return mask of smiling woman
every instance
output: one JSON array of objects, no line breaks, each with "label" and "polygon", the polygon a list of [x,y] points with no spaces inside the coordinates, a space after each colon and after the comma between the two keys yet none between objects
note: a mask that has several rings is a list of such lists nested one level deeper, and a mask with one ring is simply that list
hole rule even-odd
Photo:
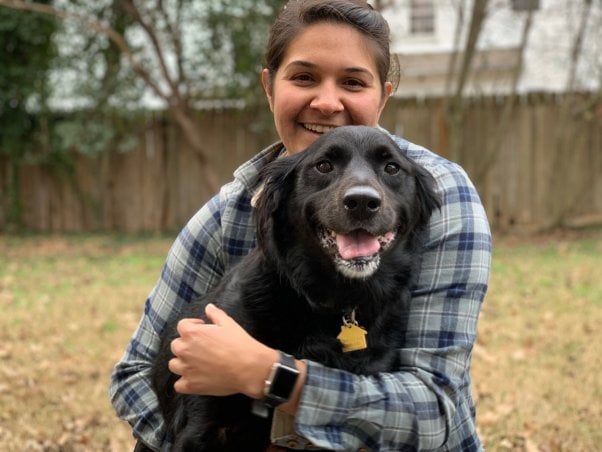
[{"label": "smiling woman", "polygon": [[300,152],[309,146],[319,135],[339,126],[350,125],[363,125],[376,126],[391,90],[391,83],[380,81],[376,63],[371,51],[372,46],[360,32],[345,24],[320,23],[309,26],[290,43],[279,69],[272,74],[268,68],[262,71],[262,80],[271,109],[274,114],[276,129],[289,153]]},{"label": "smiling woman", "polygon": [[[419,449],[480,450],[471,396],[470,357],[476,334],[479,309],[487,288],[491,247],[488,221],[473,185],[460,167],[415,144],[389,134],[395,150],[383,164],[384,177],[396,175],[395,156],[399,151],[433,177],[441,208],[433,214],[427,228],[427,243],[419,251],[419,269],[407,312],[391,333],[403,336],[403,343],[394,349],[401,363],[395,370],[366,377],[318,363],[299,351],[292,360],[299,373],[274,412],[273,445],[285,446],[290,441],[326,449],[415,450]],[[287,154],[299,154],[323,135],[340,126],[357,125],[376,127],[396,80],[390,78],[389,27],[380,14],[362,0],[290,0],[276,19],[271,31],[261,79],[280,140],[237,169],[235,177],[187,223],[170,250],[159,281],[148,297],[139,325],[122,359],[115,365],[110,390],[114,407],[132,426],[140,448],[156,450],[170,446],[149,373],[159,349],[159,338],[168,323],[186,306],[219,284],[227,270],[256,246],[255,212],[251,199],[266,183],[259,177],[263,167]],[[259,400],[270,399],[270,387],[265,384],[272,368],[280,366],[280,350],[253,337],[225,312],[213,306],[207,313],[210,324],[197,319],[182,319],[177,326],[180,336],[172,342],[169,369],[179,377],[173,386],[178,393],[217,396],[240,394]],[[365,260],[401,237],[394,237],[389,229],[374,231],[351,231],[324,232],[324,237],[348,267],[361,268]],[[416,194],[417,188],[405,186],[395,189],[410,197]],[[369,193],[367,209],[378,209]],[[295,328],[298,318],[290,316],[288,328]],[[410,217],[400,210],[396,215],[405,222]],[[353,279],[356,271],[339,277]],[[347,208],[352,210],[354,200],[349,198]]]}]

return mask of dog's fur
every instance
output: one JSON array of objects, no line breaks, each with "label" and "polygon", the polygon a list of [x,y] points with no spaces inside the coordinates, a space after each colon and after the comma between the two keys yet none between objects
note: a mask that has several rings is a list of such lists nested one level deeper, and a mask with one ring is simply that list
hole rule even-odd
[{"label": "dog's fur", "polygon": [[[223,397],[177,395],[172,387],[177,377],[169,372],[166,364],[171,357],[170,342],[177,334],[175,328],[178,319],[203,315],[205,306],[210,300],[227,312],[250,334],[266,345],[293,355],[359,374],[370,374],[393,370],[399,365],[396,350],[403,345],[407,304],[410,299],[410,289],[431,214],[439,205],[430,175],[406,157],[385,133],[370,127],[349,126],[336,129],[322,136],[304,152],[288,157],[279,158],[267,165],[262,174],[264,185],[256,206],[258,247],[229,271],[218,286],[209,295],[188,305],[163,333],[161,350],[153,369],[153,382],[166,423],[167,433],[174,443],[174,450],[217,451],[265,451],[269,443],[270,419],[252,415],[250,399],[242,395]],[[354,310],[359,323],[367,332],[368,349],[344,353],[338,339],[343,317]],[[353,251],[357,246],[364,251]]]}]

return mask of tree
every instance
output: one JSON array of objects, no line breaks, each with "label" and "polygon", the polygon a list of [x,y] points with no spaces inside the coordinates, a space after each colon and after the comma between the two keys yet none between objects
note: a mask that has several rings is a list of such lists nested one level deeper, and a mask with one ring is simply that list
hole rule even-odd
[{"label": "tree", "polygon": [[[198,157],[203,166],[206,186],[213,192],[218,189],[219,183],[196,125],[195,105],[202,99],[243,99],[248,106],[259,98],[258,90],[259,65],[269,26],[275,12],[284,2],[283,0],[221,0],[210,2],[197,2],[190,0],[108,0],[101,2],[81,0],[51,4],[16,0],[0,0],[0,6],[32,12],[36,12],[63,19],[64,29],[69,30],[70,42],[62,49],[78,56],[77,61],[88,74],[78,93],[91,110],[98,111],[97,106],[109,107],[117,105],[131,108],[135,98],[151,98],[165,108],[181,132],[181,136]],[[89,63],[82,62],[82,51]],[[80,40],[72,40],[76,33]]]},{"label": "tree", "polygon": [[509,93],[502,109],[498,124],[491,138],[483,150],[482,163],[475,169],[474,179],[477,184],[484,183],[485,178],[494,165],[499,155],[504,138],[511,132],[512,119],[518,99],[518,87],[525,63],[525,56],[533,21],[534,10],[531,9],[526,12],[526,16],[523,23],[518,49],[518,57],[512,72]]},{"label": "tree", "polygon": [[[568,72],[564,97],[560,103],[559,114],[560,119],[558,127],[553,131],[556,145],[550,157],[552,163],[550,175],[550,186],[555,187],[557,192],[551,199],[549,208],[553,214],[552,219],[547,226],[551,230],[565,226],[573,211],[585,198],[595,181],[580,179],[566,168],[571,168],[573,161],[570,149],[578,141],[588,140],[588,137],[582,136],[576,124],[587,120],[589,110],[594,110],[599,102],[602,94],[602,83],[598,88],[597,95],[585,103],[581,100],[578,76],[579,66],[583,57],[584,41],[588,30],[588,21],[592,13],[593,4],[592,0],[581,0],[577,5],[579,10],[577,27],[571,41],[568,66]],[[590,25],[593,30],[599,30],[599,23]],[[597,71],[602,77],[602,70],[598,66]],[[602,7],[602,2],[598,2],[598,8]],[[599,10],[597,17],[601,17]],[[557,181],[563,181],[562,185]]]},{"label": "tree", "polygon": [[[457,46],[450,62],[447,78],[447,87],[450,91],[444,101],[444,109],[445,117],[443,126],[445,130],[444,136],[450,136],[449,149],[447,140],[442,141],[442,152],[447,153],[453,161],[461,161],[460,154],[463,146],[462,133],[464,128],[465,100],[464,92],[468,82],[477,48],[478,41],[487,15],[487,8],[489,0],[474,0],[466,41],[460,54]],[[460,31],[463,26],[464,8],[460,1],[456,37],[456,44],[459,44]]]},{"label": "tree", "polygon": [[55,53],[55,48],[50,38],[56,29],[56,22],[53,17],[37,14],[24,15],[8,9],[0,9],[0,92],[0,155],[6,156],[6,164],[3,178],[5,185],[2,190],[6,192],[3,208],[6,216],[5,223],[12,228],[18,228],[20,224],[21,206],[18,192],[19,182],[19,168],[27,154],[45,145],[38,131],[45,118],[44,103],[48,94],[47,73]]}]

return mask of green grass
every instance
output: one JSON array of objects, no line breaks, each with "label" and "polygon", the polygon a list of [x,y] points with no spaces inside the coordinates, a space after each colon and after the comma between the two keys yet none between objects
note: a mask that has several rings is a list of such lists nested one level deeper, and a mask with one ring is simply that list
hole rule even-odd
[{"label": "green grass", "polygon": [[[159,275],[172,238],[158,237],[98,236],[75,235],[71,236],[0,236],[0,446],[4,450],[132,451],[130,428],[116,418],[108,400],[107,388],[110,372],[138,322],[146,297]],[[490,290],[483,307],[478,338],[473,360],[474,395],[477,402],[479,429],[489,451],[590,451],[602,449],[602,383],[600,379],[602,331],[602,229],[580,234],[496,239]]]}]

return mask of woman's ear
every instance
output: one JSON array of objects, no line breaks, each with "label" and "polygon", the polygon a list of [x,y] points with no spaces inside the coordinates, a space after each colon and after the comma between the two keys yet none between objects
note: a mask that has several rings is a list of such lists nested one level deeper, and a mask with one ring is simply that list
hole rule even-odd
[{"label": "woman's ear", "polygon": [[385,97],[388,99],[391,95],[393,90],[393,86],[391,82],[387,81],[384,85],[385,91]]},{"label": "woman's ear", "polygon": [[273,113],[273,101],[272,82],[270,79],[269,70],[266,68],[264,68],[261,73],[261,77],[262,85],[266,94],[267,99],[271,110]]},{"label": "woman's ear", "polygon": [[384,92],[382,97],[381,104],[379,110],[379,118],[382,113],[387,102],[391,95],[393,90],[393,86],[391,82],[387,81],[384,85]]}]

